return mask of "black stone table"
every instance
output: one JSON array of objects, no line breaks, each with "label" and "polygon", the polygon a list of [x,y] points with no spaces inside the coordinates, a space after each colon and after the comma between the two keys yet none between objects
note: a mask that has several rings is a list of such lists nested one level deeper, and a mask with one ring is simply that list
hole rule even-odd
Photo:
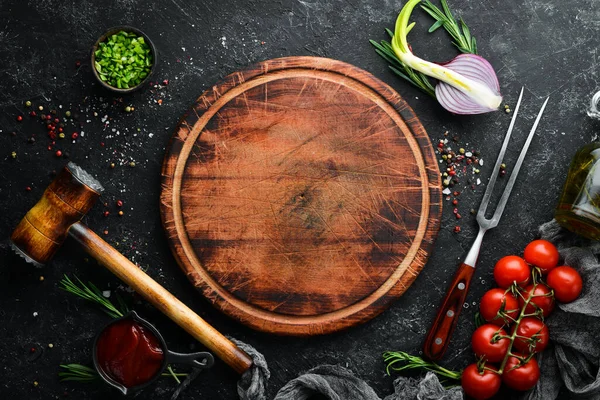
[{"label": "black stone table", "polygon": [[[104,237],[223,333],[250,343],[264,353],[272,370],[269,398],[286,382],[315,365],[326,363],[346,365],[373,386],[380,397],[391,393],[392,378],[385,376],[381,355],[384,350],[403,350],[417,354],[451,276],[476,234],[476,223],[469,210],[477,207],[511,116],[503,112],[473,117],[454,117],[443,110],[437,103],[391,73],[367,41],[386,39],[384,28],[392,28],[402,2],[387,0],[278,0],[63,1],[55,0],[20,1],[4,0],[0,2],[0,234],[5,239],[52,179],[52,171],[62,168],[69,158],[97,177],[107,189],[102,201],[90,212],[86,223],[98,232],[109,231]],[[202,91],[227,74],[257,61],[289,55],[314,55],[339,59],[370,71],[396,89],[416,111],[434,143],[446,132],[460,137],[454,147],[477,149],[486,163],[480,168],[482,184],[473,190],[464,178],[459,185],[461,220],[457,221],[447,201],[435,252],[410,290],[386,312],[364,325],[337,334],[307,339],[277,337],[252,331],[219,313],[195,291],[176,265],[167,246],[159,215],[159,177],[164,150],[179,117]],[[475,281],[443,365],[459,370],[473,361],[469,345],[478,298],[492,286],[492,266],[501,256],[520,252],[536,235],[537,226],[551,218],[570,160],[577,148],[597,138],[599,124],[585,116],[587,103],[600,84],[598,57],[600,13],[594,0],[450,1],[452,8],[466,20],[478,41],[479,49],[497,71],[506,103],[513,106],[521,86],[526,87],[522,108],[506,162],[509,170],[545,96],[552,97],[500,225],[485,237]],[[64,273],[94,282],[102,289],[136,299],[121,287],[118,281],[69,240],[50,265],[38,270],[16,258],[3,240],[0,249],[0,399],[104,399],[118,393],[99,383],[60,383],[57,377],[59,363],[90,363],[92,338],[109,319],[99,309],[60,290],[57,285]],[[122,23],[138,27],[150,35],[159,50],[159,65],[154,80],[160,84],[121,99],[107,92],[94,81],[89,60],[90,46],[105,29]],[[219,361],[216,367],[201,375],[179,398],[184,399],[235,399],[237,375]],[[426,33],[431,21],[423,12],[415,11],[416,27],[409,37],[415,52],[429,60],[446,61],[456,54],[445,32]],[[51,152],[43,124],[27,114],[41,105],[62,115],[67,109],[78,114],[78,123],[65,125],[66,139],[58,140]],[[157,324],[173,351],[201,350],[188,335],[144,302],[134,308]],[[136,398],[167,399],[176,386],[172,379],[166,378],[139,394]],[[116,200],[122,200],[124,216],[117,216]],[[124,105],[133,105],[136,111],[125,114]],[[457,235],[453,231],[458,221],[463,230]],[[80,134],[75,143],[70,138],[73,131]],[[29,109],[23,106],[28,99],[35,105]],[[59,148],[64,157],[55,157]]]}]

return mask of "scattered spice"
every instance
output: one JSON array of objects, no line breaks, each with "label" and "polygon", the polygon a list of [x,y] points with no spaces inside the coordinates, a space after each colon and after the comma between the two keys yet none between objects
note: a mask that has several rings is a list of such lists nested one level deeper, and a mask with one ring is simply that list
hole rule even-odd
[{"label": "scattered spice", "polygon": [[110,213],[109,211],[104,211],[103,215],[105,216],[103,217],[107,217],[111,214]]},{"label": "scattered spice", "polygon": [[12,153],[11,151],[11,156],[14,160],[17,156],[17,153],[14,151]]},{"label": "scattered spice", "polygon": [[51,343],[49,343],[48,346],[49,348],[53,348],[55,346]]},{"label": "scattered spice", "polygon": [[45,279],[45,278],[43,275],[39,277],[39,281],[44,281]]},{"label": "scattered spice", "polygon": [[121,200],[117,200],[116,204],[118,208],[119,207],[122,207],[123,205],[123,201]]},{"label": "scattered spice", "polygon": [[129,164],[130,167],[135,167],[135,165],[136,165],[134,161],[131,161]]},{"label": "scattered spice", "polygon": [[121,209],[118,213],[119,216],[123,216],[124,214],[124,213]]},{"label": "scattered spice", "polygon": [[57,158],[58,157],[61,157],[63,155],[61,150],[57,150],[55,154]]},{"label": "scattered spice", "polygon": [[454,232],[456,233],[460,233],[461,231],[461,227],[457,225],[454,228]]},{"label": "scattered spice", "polygon": [[65,134],[64,133],[60,133],[59,136],[60,139],[64,139],[65,138]]},{"label": "scattered spice", "polygon": [[44,109],[44,107],[40,105],[38,108],[39,111],[43,111]]},{"label": "scattered spice", "polygon": [[108,230],[104,230],[103,233],[104,235],[108,235],[109,231],[108,233]]},{"label": "scattered spice", "polygon": [[113,169],[115,168],[115,163],[110,163],[110,168]]},{"label": "scattered spice", "polygon": [[18,117],[17,115],[17,121],[20,122],[24,119],[23,118],[20,114]]},{"label": "scattered spice", "polygon": [[79,136],[80,135],[76,132],[73,132],[71,136],[73,140],[77,139]]},{"label": "scattered spice", "polygon": [[24,189],[27,191],[31,191],[33,189],[29,186],[28,186]]},{"label": "scattered spice", "polygon": [[132,107],[130,106],[126,106],[124,109],[124,111],[128,113],[132,112]]},{"label": "scattered spice", "polygon": [[30,102],[29,100],[25,102],[25,106],[28,107],[30,107],[32,105],[31,100]]}]

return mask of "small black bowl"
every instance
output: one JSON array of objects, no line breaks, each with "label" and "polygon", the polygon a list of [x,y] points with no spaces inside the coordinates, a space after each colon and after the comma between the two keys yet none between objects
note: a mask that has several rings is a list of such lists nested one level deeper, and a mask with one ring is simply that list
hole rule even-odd
[{"label": "small black bowl", "polygon": [[[168,350],[165,340],[156,328],[147,321],[143,319],[134,311],[131,311],[123,317],[110,321],[96,336],[93,345],[92,354],[94,366],[101,378],[109,385],[121,391],[125,395],[138,390],[145,388],[159,378],[169,364],[185,364],[194,368],[209,369],[214,363],[214,359],[211,353],[205,352],[201,352],[186,354],[178,353]],[[112,325],[122,320],[130,319],[135,321],[151,332],[158,340],[164,355],[162,365],[154,377],[139,385],[131,387],[127,387],[116,381],[103,370],[99,363],[97,355],[97,346],[99,338],[106,329]]]},{"label": "small black bowl", "polygon": [[[99,37],[99,38],[92,47],[91,58],[91,65],[93,73],[99,83],[107,89],[120,94],[126,94],[138,90],[148,82],[155,71],[158,59],[157,56],[157,51],[154,44],[144,32],[136,28],[129,26],[117,26],[109,29]],[[121,31],[132,32],[144,38],[145,41],[149,46],[151,50],[153,61],[150,71],[144,80],[134,87],[125,89],[121,89],[110,85],[101,79],[95,67],[95,55],[100,43],[105,41],[110,36]]]}]

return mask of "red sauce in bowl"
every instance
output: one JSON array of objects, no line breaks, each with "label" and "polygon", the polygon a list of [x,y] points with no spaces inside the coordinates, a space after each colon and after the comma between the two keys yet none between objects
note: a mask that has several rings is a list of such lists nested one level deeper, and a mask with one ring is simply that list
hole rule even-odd
[{"label": "red sauce in bowl", "polygon": [[150,330],[133,319],[124,319],[111,324],[101,333],[96,345],[96,355],[99,366],[110,378],[128,388],[144,384],[152,379],[160,372],[165,356],[159,340]]}]

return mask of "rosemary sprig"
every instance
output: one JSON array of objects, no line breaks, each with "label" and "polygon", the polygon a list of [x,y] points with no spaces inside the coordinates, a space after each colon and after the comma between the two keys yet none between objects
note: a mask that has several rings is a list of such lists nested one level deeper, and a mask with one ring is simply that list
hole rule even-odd
[{"label": "rosemary sprig", "polygon": [[446,0],[440,0],[442,11],[429,0],[424,0],[421,6],[421,8],[437,21],[430,27],[428,32],[431,33],[443,26],[446,31],[450,34],[455,41],[453,43],[462,53],[471,54],[477,54],[477,45],[475,37],[472,36],[468,27],[462,18],[460,18],[460,22],[455,19],[448,5]]},{"label": "rosemary sprig", "polygon": [[[69,381],[90,382],[100,378],[96,370],[87,366],[73,363],[74,364],[61,364],[60,367],[66,370],[58,373],[61,381]],[[189,373],[178,373],[174,371],[170,365],[167,366],[168,373],[162,373],[161,377],[173,377],[179,385],[181,382],[179,377],[187,377]]]},{"label": "rosemary sprig", "polygon": [[[477,54],[477,48],[476,39],[472,36],[468,27],[461,17],[460,22],[455,19],[448,5],[446,0],[440,0],[443,11],[436,6],[429,0],[424,0],[421,8],[437,21],[429,29],[430,34],[442,26],[451,36],[454,40],[453,44],[463,53],[468,53]],[[390,42],[383,40],[379,43],[371,39],[370,42],[375,48],[376,53],[389,63],[389,68],[396,74],[409,82],[427,94],[435,98],[435,88],[427,76],[411,68],[402,62],[393,51]],[[395,35],[391,30],[385,29],[391,39]]]},{"label": "rosemary sprig", "polygon": [[446,383],[450,380],[452,384],[461,379],[462,372],[452,371],[440,366],[433,362],[428,362],[417,356],[414,356],[402,351],[393,352],[389,351],[383,354],[384,361],[386,364],[386,371],[389,376],[391,371],[399,372],[414,369],[424,370],[433,372],[444,379],[442,379],[442,383]]},{"label": "rosemary sprig", "polygon": [[63,278],[60,282],[61,288],[62,289],[84,299],[95,303],[101,306],[106,313],[113,318],[118,318],[124,316],[129,311],[123,300],[118,296],[119,305],[121,309],[119,309],[112,304],[112,302],[103,296],[101,291],[92,283],[88,281],[88,285],[84,284],[79,278],[75,277],[76,281],[78,282],[79,286],[75,283],[65,274]]},{"label": "rosemary sprig", "polygon": [[[429,95],[435,98],[435,90],[428,77],[420,72],[414,70],[399,60],[388,41],[382,40],[380,44],[373,40],[369,42],[375,47],[375,51],[390,64],[389,67],[391,71],[409,82]],[[394,34],[391,30],[387,29],[386,30],[391,39],[394,35]]]},{"label": "rosemary sprig", "polygon": [[61,381],[75,381],[86,382],[93,381],[99,378],[98,373],[92,368],[79,364],[62,364],[59,366],[67,371],[62,371],[58,373]]}]

